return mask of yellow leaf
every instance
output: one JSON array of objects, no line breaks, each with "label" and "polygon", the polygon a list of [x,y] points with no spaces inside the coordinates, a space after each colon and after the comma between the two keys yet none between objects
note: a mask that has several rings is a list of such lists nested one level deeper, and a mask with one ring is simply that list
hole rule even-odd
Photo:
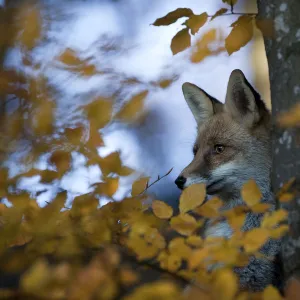
[{"label": "yellow leaf", "polygon": [[242,47],[243,47],[252,39],[253,35],[253,23],[252,25],[253,16],[244,15],[240,17],[239,17],[237,21],[236,22],[232,24],[233,29],[232,30],[228,36],[225,41],[225,47],[229,55],[237,51]]},{"label": "yellow leaf", "polygon": [[75,51],[71,49],[67,48],[59,57],[58,60],[67,65],[74,66],[78,66],[82,64],[83,63],[77,56]]},{"label": "yellow leaf", "polygon": [[265,215],[264,216],[261,225],[262,228],[271,228],[278,225],[281,222],[287,219],[288,214],[286,210],[281,209]]},{"label": "yellow leaf", "polygon": [[120,157],[120,153],[118,152],[114,152],[99,160],[102,173],[106,176],[110,174],[111,173],[118,173],[122,166],[122,162]]},{"label": "yellow leaf", "polygon": [[173,55],[175,55],[180,52],[184,51],[186,49],[191,46],[191,39],[188,28],[183,28],[185,29],[180,30],[173,38],[171,42],[171,48]]},{"label": "yellow leaf", "polygon": [[220,215],[219,210],[222,206],[223,205],[222,200],[216,197],[213,198],[209,200],[199,207],[198,207],[193,211],[195,212],[201,216],[203,217],[212,218],[217,217]]},{"label": "yellow leaf", "polygon": [[222,8],[216,12],[211,18],[211,21],[217,17],[222,15],[226,13],[228,10],[229,9],[223,8]]},{"label": "yellow leaf", "polygon": [[117,175],[118,174],[120,176],[128,176],[132,174],[133,172],[134,174],[134,170],[126,166],[122,166],[118,171]]},{"label": "yellow leaf", "polygon": [[295,195],[292,193],[284,193],[279,196],[279,201],[283,203],[289,202],[294,199]]},{"label": "yellow leaf", "polygon": [[225,50],[223,46],[216,49],[217,50],[213,50],[210,48],[210,44],[217,41],[221,40],[217,40],[216,29],[211,29],[203,35],[201,39],[197,40],[196,44],[194,48],[191,56],[190,59],[192,63],[198,63],[202,61],[207,57],[213,55],[219,54]]},{"label": "yellow leaf", "polygon": [[257,28],[259,28],[263,35],[267,37],[271,38],[275,36],[274,21],[270,19],[257,19],[256,17],[256,24]]},{"label": "yellow leaf", "polygon": [[182,261],[181,257],[173,254],[170,254],[167,258],[167,269],[172,272],[173,272],[177,271],[180,267],[182,263]]},{"label": "yellow leaf", "polygon": [[270,231],[270,237],[274,239],[278,239],[285,235],[289,230],[289,226],[287,225],[282,225],[280,226],[275,228]]},{"label": "yellow leaf", "polygon": [[158,218],[163,219],[167,219],[171,218],[173,214],[173,210],[170,206],[163,202],[162,201],[154,200],[152,203],[152,208],[154,213]]},{"label": "yellow leaf", "polygon": [[137,113],[141,112],[142,109],[144,104],[145,98],[146,98],[148,94],[148,89],[144,91],[139,93],[133,96],[120,110],[115,116],[116,119],[119,119],[125,122],[129,122],[133,120],[136,117]]},{"label": "yellow leaf", "polygon": [[239,1],[237,0],[222,0],[224,4],[225,3],[226,3],[230,5],[234,5]]},{"label": "yellow leaf", "polygon": [[199,15],[194,15],[190,16],[190,18],[185,22],[185,26],[186,25],[191,29],[191,33],[194,35],[198,32],[201,27],[207,22],[208,16],[206,12]]},{"label": "yellow leaf", "polygon": [[122,284],[126,286],[129,285],[131,285],[137,282],[139,278],[138,274],[134,272],[128,268],[124,268],[124,267],[120,269],[120,279]]},{"label": "yellow leaf", "polygon": [[203,262],[208,258],[209,258],[210,250],[208,247],[205,247],[205,248],[194,250],[191,255],[189,259],[188,260],[188,264],[190,269],[192,269],[196,268]]},{"label": "yellow leaf", "polygon": [[280,198],[281,195],[285,193],[289,192],[289,191],[295,182],[296,178],[294,177],[290,179],[285,183],[283,185],[278,192],[276,196],[278,197],[276,198]]},{"label": "yellow leaf", "polygon": [[200,236],[192,235],[186,238],[186,243],[190,245],[195,247],[199,247],[203,246],[203,240]]},{"label": "yellow leaf", "polygon": [[91,122],[90,125],[89,135],[89,139],[86,144],[87,147],[92,149],[95,148],[99,147],[104,146],[104,143],[99,132],[98,131],[97,125],[93,122]]},{"label": "yellow leaf", "polygon": [[288,128],[298,126],[300,122],[300,104],[298,103],[297,103],[286,112],[282,113],[277,119],[280,126],[284,128]]},{"label": "yellow leaf", "polygon": [[23,291],[30,294],[34,294],[38,295],[45,286],[49,280],[50,278],[50,271],[48,266],[45,260],[41,259],[38,259],[34,264],[23,276],[22,274],[21,282],[21,286]]},{"label": "yellow leaf", "polygon": [[169,25],[175,22],[180,18],[185,17],[189,17],[193,15],[193,13],[191,9],[185,8],[179,8],[169,13],[163,17],[157,19],[153,24],[155,26],[164,26]]},{"label": "yellow leaf", "polygon": [[184,189],[180,197],[180,202],[179,207],[180,213],[184,214],[185,213],[196,208],[196,207],[201,205],[205,199],[206,193],[206,191],[205,184],[199,183],[201,184],[194,184]]},{"label": "yellow leaf", "polygon": [[65,173],[70,167],[71,165],[71,154],[70,152],[66,152],[61,150],[56,150],[58,151],[53,152],[49,160],[52,165],[53,163],[56,167],[58,172],[61,174]]},{"label": "yellow leaf", "polygon": [[78,127],[74,128],[67,128],[65,129],[65,133],[67,140],[71,143],[75,145],[79,145],[81,141],[83,134],[83,128],[81,127]]},{"label": "yellow leaf", "polygon": [[123,300],[151,300],[155,299],[160,300],[158,299],[168,300],[172,300],[176,299],[180,300],[182,299],[181,292],[179,288],[175,283],[168,281],[164,280],[160,280],[152,283],[149,283],[141,285],[135,289],[132,293],[127,296],[124,297]]},{"label": "yellow leaf", "polygon": [[244,242],[244,248],[247,253],[252,253],[260,249],[265,243],[268,239],[270,235],[269,231],[267,229],[263,228],[255,228],[245,233]]},{"label": "yellow leaf", "polygon": [[38,106],[34,113],[32,120],[33,129],[36,135],[42,136],[47,134],[51,134],[53,130],[53,118],[54,116],[55,102],[46,100],[41,103]]},{"label": "yellow leaf", "polygon": [[135,181],[132,185],[132,193],[131,191],[132,196],[136,196],[144,192],[148,185],[149,177],[144,177]]},{"label": "yellow leaf", "polygon": [[250,207],[260,202],[262,195],[259,188],[254,180],[250,180],[244,184],[242,188],[241,193],[242,197],[246,204]]},{"label": "yellow leaf", "polygon": [[267,211],[271,208],[271,205],[266,203],[258,203],[252,206],[251,207],[251,211],[255,213],[263,213]]},{"label": "yellow leaf", "polygon": [[172,79],[166,79],[159,81],[158,84],[162,89],[163,87],[163,89],[168,87],[172,84],[174,80]]},{"label": "yellow leaf", "polygon": [[119,185],[119,178],[106,178],[104,183],[101,183],[97,184],[97,186],[95,192],[106,196],[111,197],[115,194],[118,189]]},{"label": "yellow leaf", "polygon": [[229,224],[235,232],[236,231],[240,231],[245,222],[246,216],[246,215],[244,212],[243,214],[233,215],[232,217],[228,217],[227,220]]},{"label": "yellow leaf", "polygon": [[191,252],[191,248],[187,245],[186,246],[184,238],[180,237],[178,237],[173,239],[169,242],[168,249],[170,253],[184,259],[188,259],[190,256]]},{"label": "yellow leaf", "polygon": [[281,297],[281,296],[279,292],[276,288],[271,285],[270,285],[266,287],[263,292],[263,298],[261,299],[266,300],[271,300],[269,299],[276,300],[282,300],[285,298]]},{"label": "yellow leaf", "polygon": [[23,9],[21,16],[20,23],[20,24],[22,31],[19,37],[20,38],[20,42],[29,50],[30,50],[36,46],[38,40],[40,39],[42,26],[41,27],[42,20],[40,12],[37,6],[26,7],[26,5]]},{"label": "yellow leaf", "polygon": [[234,297],[238,290],[238,282],[237,277],[232,270],[228,269],[224,269],[217,271],[215,280],[214,281],[214,293],[217,297],[217,299],[223,300],[227,300],[234,299]]},{"label": "yellow leaf", "polygon": [[181,234],[187,236],[191,235],[198,227],[199,226],[195,218],[187,214],[180,214],[180,215],[173,217],[170,222],[171,227],[176,231]]},{"label": "yellow leaf", "polygon": [[94,124],[98,129],[102,128],[107,125],[107,123],[111,120],[112,108],[112,100],[110,99],[105,98],[101,97],[99,97],[96,99],[88,105],[86,107],[89,120],[93,122],[93,126]]}]

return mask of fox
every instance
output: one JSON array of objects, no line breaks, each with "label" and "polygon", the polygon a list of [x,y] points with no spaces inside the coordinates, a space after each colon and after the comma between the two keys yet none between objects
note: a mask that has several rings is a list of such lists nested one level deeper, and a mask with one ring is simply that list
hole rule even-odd
[{"label": "fox", "polygon": [[[202,183],[206,184],[207,202],[212,197],[216,196],[224,202],[221,210],[228,210],[240,205],[244,204],[241,194],[241,188],[249,179],[254,179],[262,194],[262,202],[270,204],[272,210],[276,209],[275,197],[271,189],[271,167],[272,163],[271,148],[271,115],[259,94],[248,81],[241,70],[237,69],[231,72],[228,83],[224,104],[207,93],[196,85],[187,82],[183,84],[182,89],[184,97],[195,119],[197,126],[197,136],[193,148],[194,157],[189,165],[185,167],[175,181],[178,188],[182,190],[193,184]],[[262,290],[271,283],[282,291],[282,269],[280,261],[280,240],[268,240],[264,246],[260,249],[261,253],[267,256],[276,257],[273,261],[261,258],[252,257],[246,267],[237,267],[233,269],[238,276],[241,289],[257,292]],[[211,236],[230,238],[233,232],[226,220],[216,224],[207,219],[201,234],[205,238]],[[259,226],[263,215],[248,212],[242,230],[247,231]]]}]

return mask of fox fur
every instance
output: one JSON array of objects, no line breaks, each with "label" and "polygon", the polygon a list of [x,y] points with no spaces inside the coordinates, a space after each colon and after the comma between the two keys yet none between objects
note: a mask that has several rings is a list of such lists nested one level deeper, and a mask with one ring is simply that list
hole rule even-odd
[{"label": "fox fur", "polygon": [[[223,104],[192,83],[183,83],[183,93],[186,101],[194,116],[197,123],[198,133],[193,149],[194,157],[192,161],[181,173],[176,182],[179,188],[183,189],[190,185],[197,183],[206,183],[207,195],[218,196],[225,203],[221,210],[226,210],[244,204],[240,192],[243,184],[250,179],[254,179],[262,192],[262,202],[271,204],[272,209],[275,209],[275,199],[271,189],[270,175],[271,169],[271,116],[260,96],[250,84],[240,70],[234,70],[231,74],[228,84],[225,103]],[[240,279],[240,288],[253,291],[260,291],[270,284],[281,288],[281,271],[279,262],[252,257],[247,267],[234,268]],[[227,221],[212,225],[211,221],[207,220],[203,230],[203,236],[220,236],[229,238],[233,232]],[[280,240],[269,240],[260,250],[265,255],[278,258],[280,246]],[[248,213],[242,230],[247,231],[260,226],[262,215]]]}]

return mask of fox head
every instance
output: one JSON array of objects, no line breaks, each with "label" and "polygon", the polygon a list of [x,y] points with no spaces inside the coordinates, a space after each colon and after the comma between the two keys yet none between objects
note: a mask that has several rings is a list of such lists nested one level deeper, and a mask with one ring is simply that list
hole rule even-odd
[{"label": "fox head", "polygon": [[181,173],[175,182],[180,189],[196,183],[205,183],[208,195],[216,195],[225,200],[229,198],[240,198],[240,191],[243,184],[250,179],[254,179],[259,186],[262,192],[270,187],[271,149],[270,135],[271,125],[270,114],[259,95],[250,84],[240,70],[234,70],[230,76],[227,89],[225,103],[223,104],[192,83],[184,83],[182,87],[185,99],[194,116],[197,123],[198,133],[193,149],[194,157],[192,161]]}]

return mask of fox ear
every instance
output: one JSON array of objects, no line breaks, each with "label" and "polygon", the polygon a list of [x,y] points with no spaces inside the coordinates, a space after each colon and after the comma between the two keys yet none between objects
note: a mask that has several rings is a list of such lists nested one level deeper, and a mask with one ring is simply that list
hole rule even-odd
[{"label": "fox ear", "polygon": [[198,125],[199,126],[205,121],[216,113],[222,111],[223,104],[214,98],[209,95],[199,87],[191,83],[187,82],[183,84],[182,88],[185,99],[187,103],[195,118]]},{"label": "fox ear", "polygon": [[226,97],[225,104],[225,110],[231,114],[233,118],[249,127],[253,126],[253,125],[259,121],[262,116],[262,114],[267,112],[266,108],[258,93],[254,89],[247,80],[241,70],[236,69],[231,73],[228,84]]}]

